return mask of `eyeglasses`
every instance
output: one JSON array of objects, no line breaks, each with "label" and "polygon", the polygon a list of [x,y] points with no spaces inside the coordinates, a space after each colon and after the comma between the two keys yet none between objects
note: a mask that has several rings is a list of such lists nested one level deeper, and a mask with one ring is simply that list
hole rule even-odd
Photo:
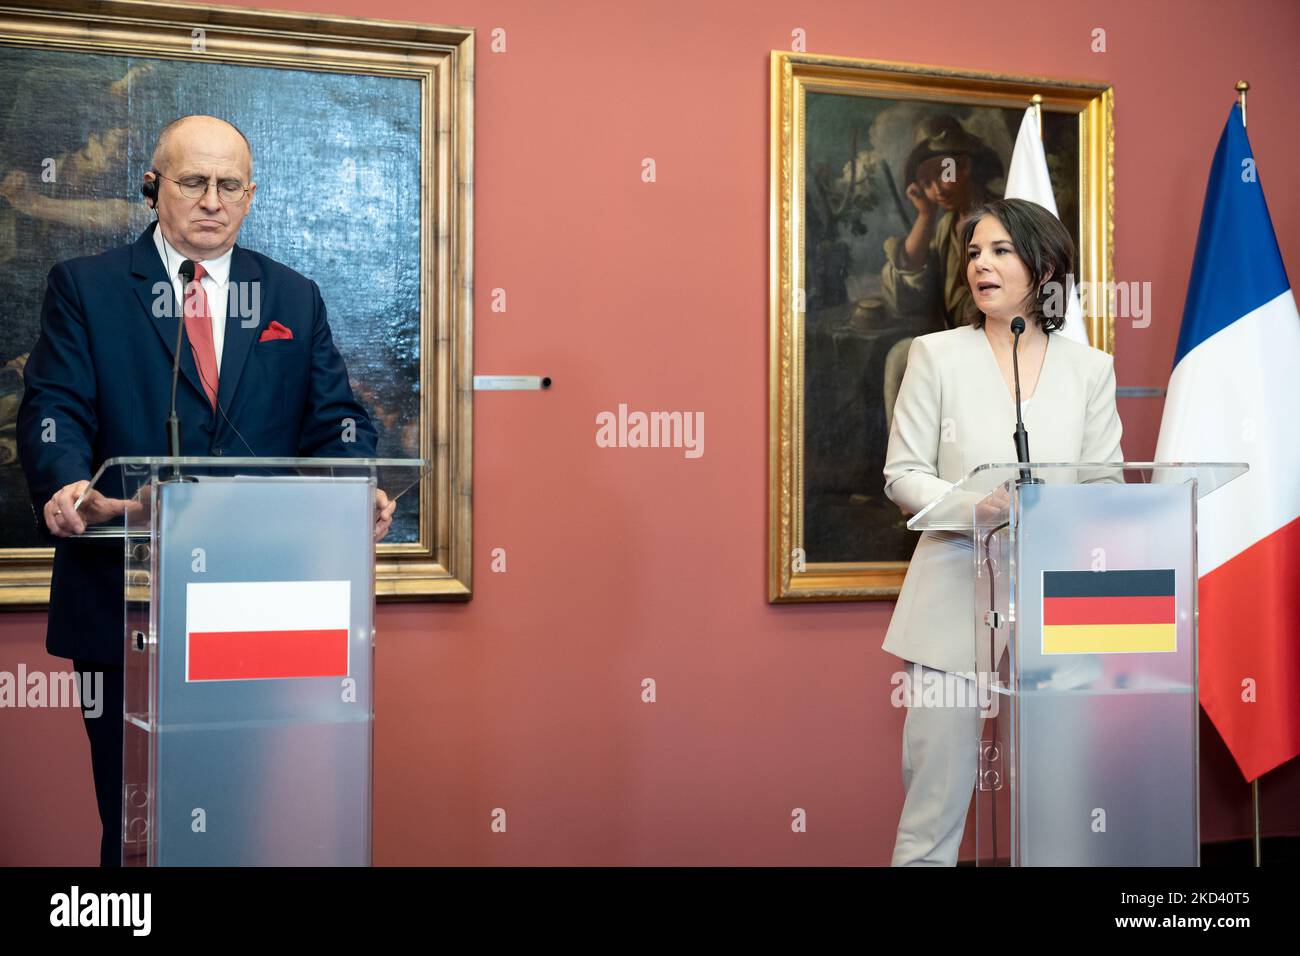
[{"label": "eyeglasses", "polygon": [[[155,174],[162,178],[176,183],[182,195],[190,199],[197,199],[207,194],[212,181],[205,177],[195,176],[188,176],[181,179],[175,179],[153,170]],[[235,204],[243,201],[250,188],[237,179],[220,179],[215,182],[218,199],[225,204]]]}]

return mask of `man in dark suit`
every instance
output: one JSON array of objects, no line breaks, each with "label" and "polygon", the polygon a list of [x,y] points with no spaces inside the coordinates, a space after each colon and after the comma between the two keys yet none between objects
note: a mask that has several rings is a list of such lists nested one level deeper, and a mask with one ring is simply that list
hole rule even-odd
[{"label": "man in dark suit", "polygon": [[[343,361],[333,343],[318,285],[278,262],[234,244],[255,192],[250,144],[233,125],[211,116],[189,116],[170,124],[161,134],[142,191],[158,218],[134,244],[58,264],[50,272],[42,312],[40,336],[24,368],[25,391],[18,417],[19,452],[41,532],[56,542],[46,642],[50,654],[73,659],[76,671],[104,671],[103,717],[84,715],[103,830],[101,866],[120,861],[122,776],[123,547],[120,540],[76,538],[86,527],[121,515],[126,503],[93,491],[74,509],[100,464],[113,456],[167,456],[171,377],[178,321],[184,324],[176,402],[182,455],[365,457],[375,455],[377,435],[369,417],[353,396]],[[395,505],[380,491],[376,503],[376,540],[387,532]]]}]

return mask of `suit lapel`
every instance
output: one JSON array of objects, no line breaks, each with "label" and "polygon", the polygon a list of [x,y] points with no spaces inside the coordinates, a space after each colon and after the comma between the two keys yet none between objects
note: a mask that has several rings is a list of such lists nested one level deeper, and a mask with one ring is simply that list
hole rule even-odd
[{"label": "suit lapel", "polygon": [[[175,346],[178,323],[183,321],[182,305],[177,302],[174,289],[155,244],[153,233],[157,226],[155,221],[132,246],[132,269],[134,290],[151,324],[161,339],[170,363],[175,361]],[[206,400],[206,394],[201,385],[197,367],[187,338],[182,337],[180,369],[185,380]],[[164,309],[159,299],[165,295],[170,303],[170,309]]]},{"label": "suit lapel", "polygon": [[[237,245],[233,247],[229,277],[227,307],[222,360],[218,383],[218,402],[221,408],[229,410],[252,346],[264,326],[260,312],[265,290],[261,288],[261,270],[252,256]],[[240,316],[241,306],[250,307],[257,306],[248,317]]]}]

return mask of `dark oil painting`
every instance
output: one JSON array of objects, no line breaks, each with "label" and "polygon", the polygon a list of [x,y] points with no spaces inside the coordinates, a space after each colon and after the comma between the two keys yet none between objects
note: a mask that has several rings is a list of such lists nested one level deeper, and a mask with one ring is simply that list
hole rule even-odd
[{"label": "dark oil painting", "polygon": [[[138,191],[160,128],[183,114],[204,113],[228,119],[243,131],[252,145],[257,196],[239,234],[238,245],[266,254],[317,282],[322,292],[335,341],[346,362],[354,391],[377,423],[381,457],[419,457],[421,261],[421,133],[420,84],[416,79],[61,51],[0,45],[0,88],[5,91],[0,142],[0,549],[37,546],[32,509],[16,454],[15,421],[22,390],[21,368],[36,339],[46,276],[55,262],[133,242],[153,218]],[[388,541],[418,540],[418,493],[402,497]]]},{"label": "dark oil painting", "polygon": [[[882,475],[893,407],[912,337],[955,327],[969,298],[957,224],[978,202],[1001,197],[1024,109],[937,103],[809,91],[806,102],[806,152],[804,192],[805,356],[804,545],[809,562],[907,561],[918,536],[906,529],[904,515],[884,496]],[[1061,221],[1079,242],[1078,115],[1043,111],[1043,138]],[[904,240],[915,227],[926,256],[907,259]]]}]

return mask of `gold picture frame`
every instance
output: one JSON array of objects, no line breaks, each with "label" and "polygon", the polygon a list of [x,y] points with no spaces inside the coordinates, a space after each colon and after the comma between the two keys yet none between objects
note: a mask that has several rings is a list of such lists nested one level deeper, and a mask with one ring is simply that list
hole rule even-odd
[{"label": "gold picture frame", "polygon": [[[804,400],[810,383],[848,372],[826,365],[826,353],[841,362],[846,351],[876,363],[861,379],[878,380],[880,356],[870,351],[876,318],[889,312],[874,299],[853,300],[847,281],[855,278],[843,217],[852,213],[852,241],[880,243],[872,224],[892,216],[899,230],[908,222],[904,188],[887,162],[863,172],[873,159],[862,146],[897,158],[909,143],[888,143],[882,131],[906,126],[883,124],[881,116],[948,114],[943,122],[970,141],[969,122],[994,116],[1007,129],[1039,93],[1042,115],[1068,147],[1077,129],[1077,175],[1054,177],[1063,222],[1076,233],[1080,280],[1107,289],[1113,274],[1114,161],[1113,89],[1105,83],[967,70],[936,66],[772,51],[770,69],[769,456],[768,597],[772,603],[896,599],[911,550],[879,559],[878,551],[901,550],[909,532],[896,533],[902,519],[896,508],[888,519],[878,470],[838,469],[832,480],[821,482],[822,455],[810,464],[808,403]],[[1114,320],[1108,296],[1085,296],[1086,320],[1091,341],[1110,353],[1114,347]],[[874,513],[889,521],[891,537],[878,546],[852,524],[842,540],[835,538],[835,514],[855,520]],[[841,153],[820,157],[811,170],[818,209],[807,211],[810,136],[851,144]],[[864,439],[878,463],[883,402],[878,399],[861,414],[872,416],[875,440]],[[824,118],[861,112],[871,123],[849,135]],[[810,536],[809,469],[830,492],[816,491],[817,531]],[[811,283],[807,273],[810,219],[817,230],[818,266]],[[816,300],[836,304],[812,308],[809,287],[829,273],[828,293]],[[839,324],[822,323],[810,337],[806,325],[812,315],[833,315]],[[1062,187],[1073,198],[1077,219],[1061,202]],[[881,184],[877,194],[865,194],[870,174]],[[863,267],[859,287],[869,289],[873,276]],[[839,393],[849,392],[849,412],[857,414],[851,383]],[[999,161],[1004,169],[1010,150],[1004,145]],[[808,130],[810,103],[815,107],[813,130]],[[837,482],[862,489],[851,496]],[[828,246],[837,256],[828,268]]]},{"label": "gold picture frame", "polygon": [[[418,103],[411,97],[410,114],[419,118],[410,138],[419,142],[418,168],[408,174],[418,185],[419,238],[410,245],[419,258],[419,287],[410,299],[412,317],[418,295],[418,328],[404,331],[413,338],[418,334],[418,360],[406,359],[412,384],[418,376],[418,397],[412,397],[403,440],[433,467],[419,485],[419,508],[404,542],[380,544],[376,558],[376,594],[379,599],[467,598],[471,595],[473,142],[474,138],[474,32],[466,28],[295,13],[127,0],[27,0],[0,5],[0,44],[31,49],[220,64],[334,74],[380,82],[379,78],[403,78],[419,82]],[[0,607],[42,607],[48,603],[53,548],[0,548]]]}]

